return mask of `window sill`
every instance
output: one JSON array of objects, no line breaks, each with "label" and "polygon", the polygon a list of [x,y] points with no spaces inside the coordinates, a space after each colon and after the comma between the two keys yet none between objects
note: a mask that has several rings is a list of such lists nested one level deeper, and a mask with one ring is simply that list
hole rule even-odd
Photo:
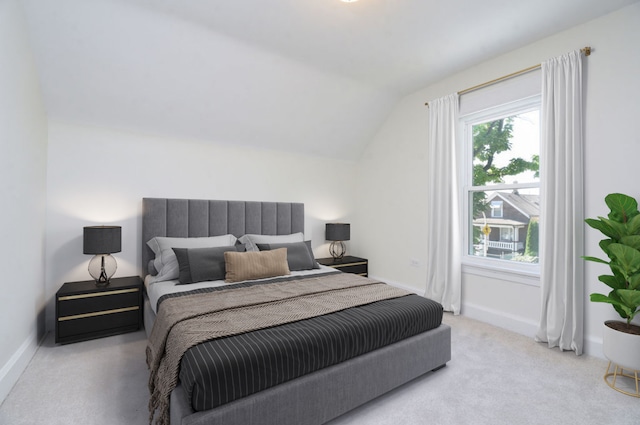
[{"label": "window sill", "polygon": [[540,287],[540,270],[539,265],[521,264],[510,264],[504,261],[500,261],[465,259],[462,264],[462,273],[498,279],[510,282]]}]

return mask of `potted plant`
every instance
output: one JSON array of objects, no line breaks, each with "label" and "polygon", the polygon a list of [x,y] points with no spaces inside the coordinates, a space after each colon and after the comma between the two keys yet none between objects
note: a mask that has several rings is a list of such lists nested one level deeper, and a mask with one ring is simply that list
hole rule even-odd
[{"label": "potted plant", "polygon": [[631,197],[617,192],[605,196],[605,201],[610,210],[607,217],[590,218],[585,220],[589,226],[600,231],[606,238],[600,241],[599,245],[608,258],[608,261],[599,258],[587,256],[582,257],[586,260],[609,265],[611,274],[600,275],[598,279],[609,287],[610,291],[607,295],[596,293],[590,295],[590,301],[609,303],[625,321],[606,321],[604,326],[603,349],[605,356],[613,363],[625,369],[640,370],[640,326],[631,323],[635,316],[640,313],[640,214],[637,201]]}]

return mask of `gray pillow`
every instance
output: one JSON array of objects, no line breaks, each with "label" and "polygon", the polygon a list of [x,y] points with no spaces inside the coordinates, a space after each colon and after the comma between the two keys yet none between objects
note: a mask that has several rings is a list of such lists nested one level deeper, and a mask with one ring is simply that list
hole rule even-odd
[{"label": "gray pillow", "polygon": [[169,280],[177,279],[179,275],[179,266],[172,248],[194,248],[217,247],[233,246],[236,242],[237,238],[230,234],[220,236],[184,238],[172,237],[155,237],[148,241],[147,244],[155,254],[154,265],[157,274],[151,278],[150,283]]},{"label": "gray pillow", "polygon": [[266,244],[304,242],[304,236],[302,232],[285,235],[270,235],[250,234],[246,234],[240,237],[238,241],[246,245],[246,252],[255,251],[260,251],[256,244]]},{"label": "gray pillow", "polygon": [[237,245],[235,246],[196,248],[173,248],[179,267],[179,284],[187,284],[206,281],[224,280],[226,275],[224,252],[231,251],[235,252],[240,251],[244,251],[244,245]]},{"label": "gray pillow", "polygon": [[260,251],[271,250],[282,248],[287,248],[287,260],[290,271],[295,271],[315,269],[319,268],[319,264],[315,261],[311,245],[311,241],[304,241],[306,242],[284,243],[273,243],[267,244],[260,243],[256,244]]}]

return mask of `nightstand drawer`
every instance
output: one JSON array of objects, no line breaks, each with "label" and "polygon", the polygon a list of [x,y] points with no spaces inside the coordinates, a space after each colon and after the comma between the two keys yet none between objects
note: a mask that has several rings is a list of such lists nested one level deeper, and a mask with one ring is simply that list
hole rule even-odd
[{"label": "nightstand drawer", "polygon": [[57,332],[58,342],[62,343],[79,341],[104,336],[122,333],[128,331],[138,330],[139,326],[140,309],[138,305],[121,311],[111,311],[96,313],[97,315],[85,317],[81,316],[72,316],[68,318],[59,318]]},{"label": "nightstand drawer", "polygon": [[132,307],[139,306],[140,300],[140,288],[130,288],[116,291],[94,293],[86,294],[63,296],[58,298],[58,317],[60,318],[85,314],[98,311],[119,309],[127,307]]},{"label": "nightstand drawer", "polygon": [[131,277],[113,278],[107,286],[97,287],[94,281],[71,282],[63,284],[56,294],[56,343],[69,343],[138,330],[142,324],[142,280],[136,276]]},{"label": "nightstand drawer", "polygon": [[317,263],[334,268],[343,272],[348,273],[356,274],[367,277],[368,275],[368,260],[363,258],[352,256],[346,256],[341,259],[337,261],[330,257],[326,258],[321,258],[317,259]]},{"label": "nightstand drawer", "polygon": [[366,276],[368,272],[368,266],[367,262],[358,262],[342,265],[335,265],[331,266],[343,272],[357,274]]}]

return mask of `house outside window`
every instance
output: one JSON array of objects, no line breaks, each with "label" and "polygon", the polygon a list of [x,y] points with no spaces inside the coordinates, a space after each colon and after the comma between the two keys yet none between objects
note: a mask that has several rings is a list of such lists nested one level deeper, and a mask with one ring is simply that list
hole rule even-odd
[{"label": "house outside window", "polygon": [[463,177],[462,198],[464,215],[465,243],[464,263],[503,270],[523,271],[535,274],[539,272],[538,231],[540,220],[540,178],[539,173],[540,135],[540,96],[533,96],[528,98],[484,110],[480,112],[461,117],[462,134],[464,138],[463,149]]}]

